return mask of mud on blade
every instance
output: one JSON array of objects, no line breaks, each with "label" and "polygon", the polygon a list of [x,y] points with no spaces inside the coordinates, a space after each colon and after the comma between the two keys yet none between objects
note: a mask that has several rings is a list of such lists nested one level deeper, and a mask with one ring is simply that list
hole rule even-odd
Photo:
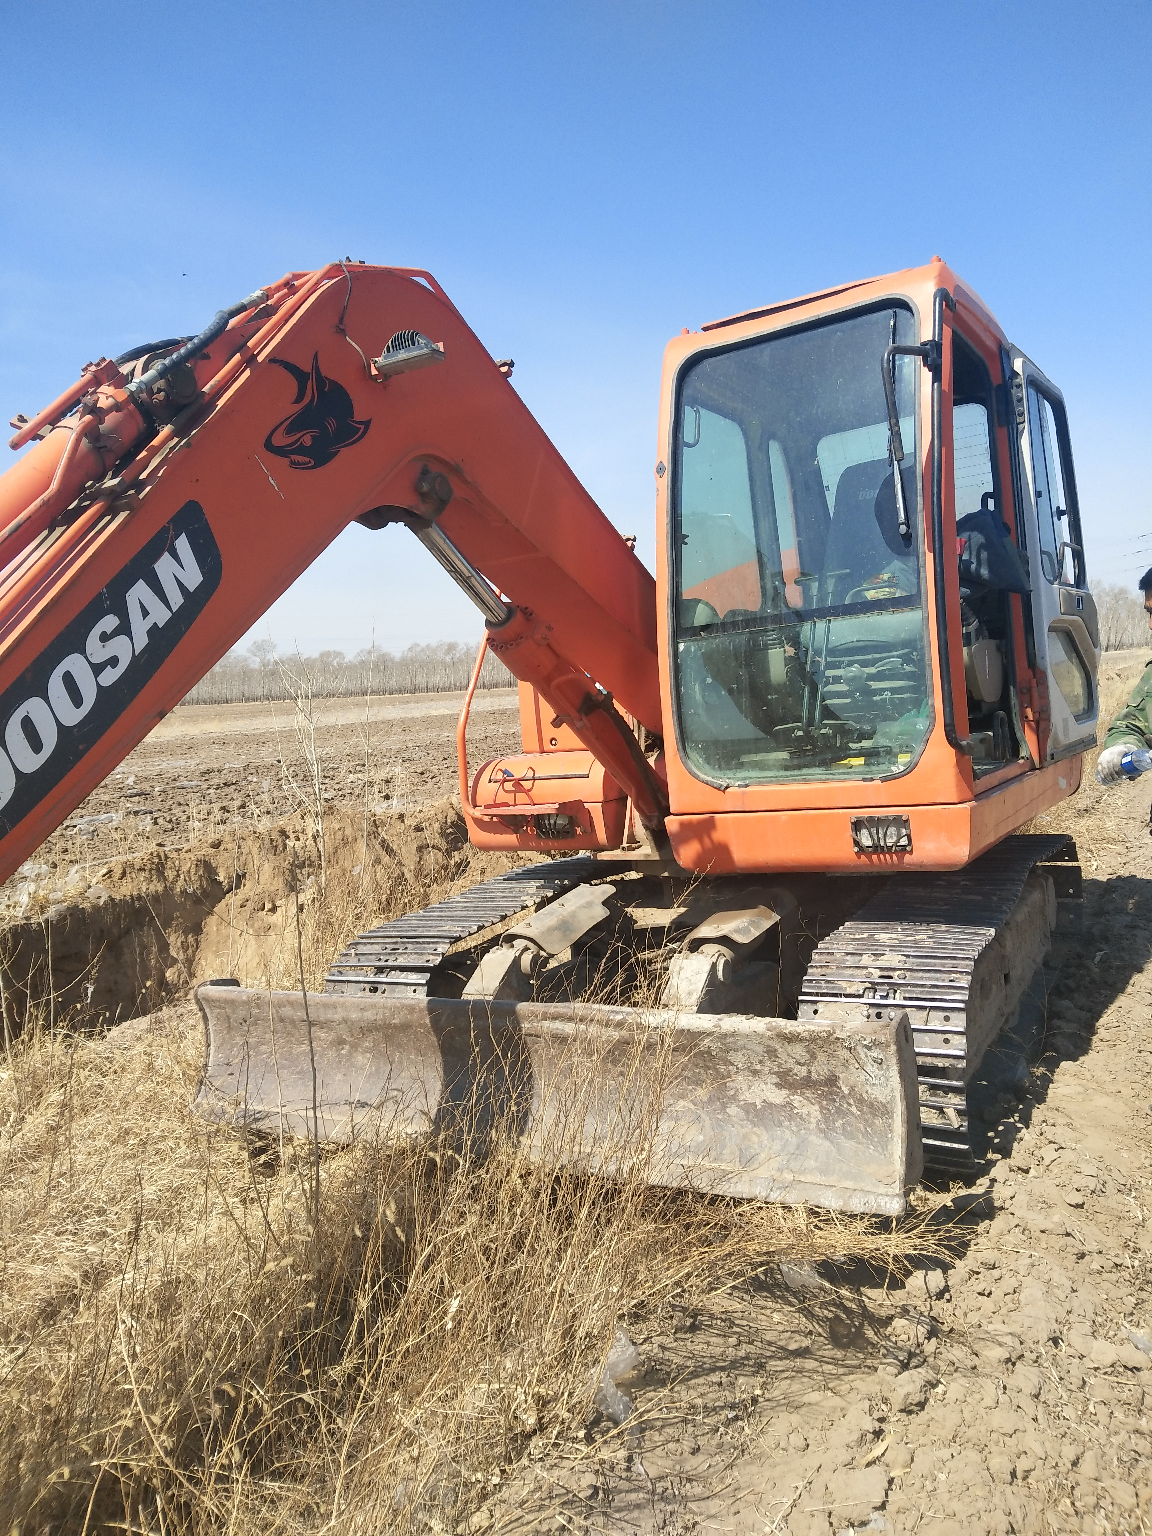
[{"label": "mud on blade", "polygon": [[817,1022],[622,1009],[601,1005],[550,1005],[310,995],[280,993],[207,985],[196,992],[207,1033],[207,1068],[196,1106],[211,1118],[274,1134],[311,1135],[314,1110],[320,1140],[345,1144],[362,1135],[398,1138],[450,1134],[481,1154],[492,1136],[509,1136],[541,1166],[574,1167],[610,1176],[639,1168],[651,1183],[737,1197],[810,1203],[851,1212],[899,1215],[922,1170],[914,1050],[904,1013],[843,1004]]}]

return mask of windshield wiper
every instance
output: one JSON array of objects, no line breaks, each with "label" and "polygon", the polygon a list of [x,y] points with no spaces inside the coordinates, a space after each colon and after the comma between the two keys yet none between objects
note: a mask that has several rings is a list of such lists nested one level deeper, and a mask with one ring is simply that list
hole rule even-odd
[{"label": "windshield wiper", "polygon": [[904,458],[904,452],[896,394],[896,356],[917,356],[930,366],[934,365],[940,343],[930,342],[918,345],[896,343],[895,339],[897,316],[894,310],[891,325],[891,340],[883,355],[882,371],[888,417],[889,437],[889,453],[893,466],[894,486],[899,532],[904,539],[910,538],[911,528],[904,491],[901,466]]}]

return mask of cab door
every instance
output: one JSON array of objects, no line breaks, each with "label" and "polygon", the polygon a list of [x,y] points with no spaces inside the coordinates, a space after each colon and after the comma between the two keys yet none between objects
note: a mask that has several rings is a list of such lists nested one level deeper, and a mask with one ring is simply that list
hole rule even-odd
[{"label": "cab door", "polygon": [[1023,353],[1013,347],[1010,351],[1011,406],[1019,452],[1017,483],[1031,585],[1036,670],[1047,680],[1049,726],[1045,760],[1049,764],[1095,746],[1098,700],[1099,631],[1095,604],[1089,590],[1066,410],[1061,393]]}]

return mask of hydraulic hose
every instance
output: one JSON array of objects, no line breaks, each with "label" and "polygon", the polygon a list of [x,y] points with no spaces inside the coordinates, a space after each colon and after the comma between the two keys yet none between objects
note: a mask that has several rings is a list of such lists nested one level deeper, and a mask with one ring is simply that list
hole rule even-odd
[{"label": "hydraulic hose", "polygon": [[89,413],[81,417],[74,427],[72,435],[59,460],[48,488],[23,511],[14,517],[0,529],[0,565],[6,566],[15,555],[3,550],[4,545],[31,526],[31,531],[20,542],[21,549],[50,522],[53,515],[75,495],[75,482],[70,479],[70,472],[75,459],[91,430],[98,429],[100,424],[96,415]]},{"label": "hydraulic hose", "polygon": [[145,374],[127,385],[127,393],[135,399],[147,392],[156,384],[209,345],[223,333],[231,319],[251,308],[266,301],[269,296],[268,290],[260,289],[232,306],[218,311],[210,325],[203,331],[160,362]]},{"label": "hydraulic hose", "polygon": [[117,367],[121,367],[151,353],[182,345],[188,342],[193,338],[182,336],[138,345],[118,356],[113,361]]}]

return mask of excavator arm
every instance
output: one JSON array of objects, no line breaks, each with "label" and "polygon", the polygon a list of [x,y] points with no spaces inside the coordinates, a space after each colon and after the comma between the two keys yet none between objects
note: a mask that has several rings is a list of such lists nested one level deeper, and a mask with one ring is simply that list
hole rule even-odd
[{"label": "excavator arm", "polygon": [[224,311],[199,337],[172,340],[88,367],[80,381],[32,421],[19,421],[12,447],[41,439],[0,482],[0,880],[7,877],[225,653],[348,523],[406,522],[485,611],[490,645],[516,676],[530,683],[625,791],[648,826],[659,827],[667,801],[620,708],[655,734],[661,729],[654,580],[582,486],[439,285],[423,271],[338,263],[315,272],[291,274]]}]

